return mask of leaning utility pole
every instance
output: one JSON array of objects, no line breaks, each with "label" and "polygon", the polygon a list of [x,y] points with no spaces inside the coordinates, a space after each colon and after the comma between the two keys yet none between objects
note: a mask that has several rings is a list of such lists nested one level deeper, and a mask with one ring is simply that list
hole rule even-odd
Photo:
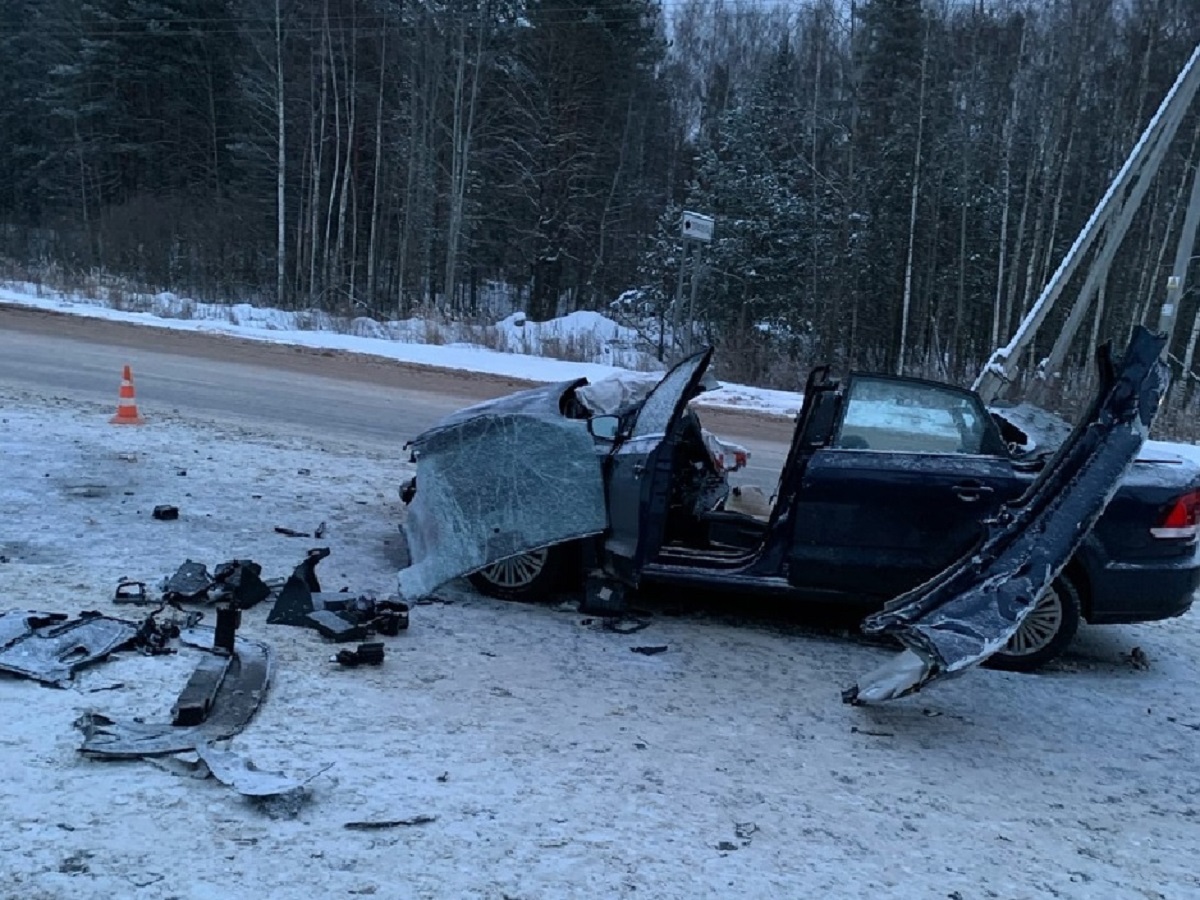
[{"label": "leaning utility pole", "polygon": [[1040,327],[1100,234],[1105,233],[1105,242],[1094,258],[1082,291],[1047,359],[1039,366],[1037,391],[1045,390],[1048,380],[1056,377],[1073,339],[1084,319],[1092,296],[1103,279],[1138,207],[1200,85],[1200,45],[1196,46],[1190,58],[1081,232],[1008,344],[996,349],[974,383],[975,390],[989,403],[1000,397],[1016,377],[1021,357],[1031,345]]}]

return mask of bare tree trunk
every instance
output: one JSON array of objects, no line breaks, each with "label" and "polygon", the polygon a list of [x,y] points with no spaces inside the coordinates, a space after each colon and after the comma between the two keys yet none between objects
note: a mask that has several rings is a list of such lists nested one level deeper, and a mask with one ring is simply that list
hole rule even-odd
[{"label": "bare tree trunk", "polygon": [[334,213],[337,206],[339,174],[341,170],[341,106],[338,82],[338,66],[334,54],[331,25],[329,20],[328,3],[326,3],[325,16],[326,47],[328,52],[328,68],[331,84],[334,119],[334,156],[324,228],[323,286],[326,291],[333,287],[336,275],[335,268],[336,264],[334,255],[331,251],[331,243],[333,236]]},{"label": "bare tree trunk", "polygon": [[286,275],[286,155],[285,106],[285,85],[283,65],[283,41],[281,0],[275,0],[276,104],[277,133],[276,224],[276,302],[282,305],[285,297]]},{"label": "bare tree trunk", "polygon": [[[333,260],[333,276],[332,283],[339,285],[343,278],[343,270],[346,230],[346,219],[351,190],[351,176],[356,122],[357,68],[357,26],[353,25],[350,33],[351,49],[348,55],[343,51],[347,100],[347,123],[345,156],[343,166],[338,210],[337,235]],[[353,302],[353,279],[348,286],[350,302]]]},{"label": "bare tree trunk", "polygon": [[907,348],[909,317],[912,295],[912,278],[922,156],[926,77],[929,48],[929,26],[927,26],[922,56],[918,109],[918,126],[913,167],[910,204],[909,231],[906,261],[899,348],[896,363],[896,374],[902,375]]},{"label": "bare tree trunk", "polygon": [[327,116],[327,82],[325,69],[326,62],[323,33],[322,38],[322,47],[319,53],[320,61],[320,100],[318,110],[318,120],[315,128],[310,128],[310,138],[316,138],[312,156],[313,173],[311,190],[310,215],[309,285],[308,292],[310,303],[315,303],[320,292],[317,276],[319,256],[323,250],[320,237],[320,216],[322,175]]},{"label": "bare tree trunk", "polygon": [[467,26],[465,18],[460,27],[457,66],[455,84],[451,152],[452,156],[443,289],[446,305],[452,309],[456,307],[458,249],[463,225],[465,197],[470,170],[470,153],[482,63],[484,30],[490,4],[486,4],[479,12],[479,28],[475,45],[475,56],[469,92],[469,99],[465,99],[467,71]]},{"label": "bare tree trunk", "polygon": [[383,132],[383,116],[387,63],[387,31],[385,23],[381,39],[380,62],[380,75],[378,87],[377,110],[375,126],[375,142],[369,236],[367,252],[367,269],[365,290],[370,303],[375,307],[376,283],[376,257],[378,242],[380,177],[383,148],[382,136]]}]

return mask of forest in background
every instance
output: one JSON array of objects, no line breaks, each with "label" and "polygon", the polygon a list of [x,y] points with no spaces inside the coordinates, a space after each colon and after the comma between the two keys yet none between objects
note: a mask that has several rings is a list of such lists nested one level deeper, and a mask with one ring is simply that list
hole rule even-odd
[{"label": "forest in background", "polygon": [[[643,324],[667,320],[679,284],[681,212],[694,209],[717,220],[688,308],[694,327],[719,348],[722,377],[795,388],[798,374],[819,362],[969,381],[996,345],[1007,340],[1083,225],[1200,38],[1199,0],[288,0],[0,0],[0,254],[13,272],[108,273],[150,290],[358,315],[482,319],[522,307],[535,321],[577,309],[595,309]],[[1098,338],[1123,340],[1133,322],[1155,322],[1200,147],[1200,113],[1191,111],[1130,230],[1069,363],[1083,373]],[[1200,291],[1185,295],[1173,353],[1189,360]],[[1044,355],[1066,308],[1053,315],[1030,359]]]}]

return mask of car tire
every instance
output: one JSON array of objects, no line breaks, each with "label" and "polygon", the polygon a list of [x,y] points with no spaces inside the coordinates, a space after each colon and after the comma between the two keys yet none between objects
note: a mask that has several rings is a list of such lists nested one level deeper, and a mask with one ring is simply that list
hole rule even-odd
[{"label": "car tire", "polygon": [[1061,655],[1074,638],[1081,620],[1081,604],[1078,590],[1069,578],[1060,575],[1042,596],[1003,650],[992,656],[987,663],[988,667],[1009,671],[1032,672]]},{"label": "car tire", "polygon": [[569,566],[570,554],[567,546],[558,545],[522,554],[499,561],[468,576],[470,583],[483,594],[501,599],[525,601],[549,599],[561,586]]}]

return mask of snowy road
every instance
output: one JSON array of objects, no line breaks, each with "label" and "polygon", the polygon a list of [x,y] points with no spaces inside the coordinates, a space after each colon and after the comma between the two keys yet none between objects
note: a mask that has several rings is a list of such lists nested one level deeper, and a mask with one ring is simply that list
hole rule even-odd
[{"label": "snowy road", "polygon": [[[102,763],[80,757],[73,721],[86,710],[163,720],[196,659],[126,654],[80,674],[70,690],[47,690],[27,681],[0,678],[0,745],[8,765],[0,785],[0,844],[5,898],[298,898],[353,896],[389,898],[810,898],[1178,900],[1200,896],[1200,792],[1194,772],[1200,755],[1200,633],[1195,615],[1159,625],[1084,630],[1074,653],[1038,677],[980,670],[910,700],[875,710],[843,706],[838,691],[890,652],[826,632],[703,616],[657,617],[637,635],[618,635],[569,610],[495,602],[458,588],[442,593],[447,603],[415,607],[409,632],[388,640],[388,658],[381,669],[339,670],[327,660],[333,648],[312,631],[266,625],[264,607],[247,612],[243,632],[275,646],[279,669],[261,712],[231,747],[263,767],[305,776],[332,762],[295,818],[276,819],[212,780],[191,779],[142,762]],[[392,487],[407,471],[389,450],[350,441],[162,411],[145,429],[108,426],[111,403],[55,400],[55,393],[0,386],[0,590],[5,606],[130,615],[108,599],[121,575],[156,581],[188,557],[209,563],[250,556],[273,578],[288,572],[310,543],[273,533],[275,524],[305,529],[326,520],[332,555],[318,570],[326,588],[388,591],[395,581],[395,522],[403,513]],[[434,816],[427,824],[365,832],[345,830],[345,822]],[[158,502],[180,505],[178,522],[156,522],[147,513]],[[1134,645],[1144,650],[1150,667],[1134,668],[1125,658]],[[660,656],[630,653],[637,645],[666,645]]]},{"label": "snowy road", "polygon": [[[246,424],[266,424],[290,434],[326,434],[398,448],[407,440],[461,406],[530,386],[526,383],[495,376],[419,367],[373,357],[271,344],[49,313],[0,304],[0,386],[52,392],[55,396],[114,404],[122,364],[133,364],[139,407],[150,416],[171,411],[192,412]],[[786,454],[791,428],[788,421],[761,415],[706,409],[701,416],[712,431],[753,451],[745,481],[773,489]]]}]

